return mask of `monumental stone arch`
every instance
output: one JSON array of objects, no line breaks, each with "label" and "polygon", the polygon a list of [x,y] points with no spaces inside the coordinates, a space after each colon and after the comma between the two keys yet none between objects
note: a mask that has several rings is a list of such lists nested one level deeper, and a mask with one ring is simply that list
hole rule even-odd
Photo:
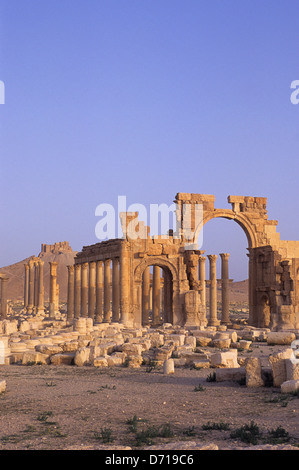
[{"label": "monumental stone arch", "polygon": [[[277,221],[267,219],[267,199],[263,197],[228,196],[229,208],[219,209],[214,207],[215,197],[211,195],[188,193],[177,193],[175,200],[176,227],[165,234],[150,236],[150,228],[138,219],[138,212],[124,212],[120,214],[123,237],[85,246],[76,256],[74,266],[69,266],[68,311],[69,321],[82,316],[91,318],[96,322],[119,322],[128,327],[153,326],[165,323],[195,328],[223,324],[229,325],[229,304],[228,253],[221,253],[222,267],[222,311],[220,319],[217,308],[216,254],[206,254],[209,260],[209,277],[206,276],[204,251],[199,249],[197,241],[204,225],[214,218],[224,218],[235,221],[245,232],[248,242],[249,272],[249,325],[280,330],[299,328],[299,241],[282,241],[276,230]],[[207,310],[206,285],[209,285],[209,308]]]}]

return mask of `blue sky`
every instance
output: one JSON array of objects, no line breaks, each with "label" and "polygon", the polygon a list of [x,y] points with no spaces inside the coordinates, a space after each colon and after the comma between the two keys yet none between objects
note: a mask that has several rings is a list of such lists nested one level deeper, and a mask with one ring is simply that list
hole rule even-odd
[{"label": "blue sky", "polygon": [[[227,195],[267,196],[269,218],[279,220],[278,229],[282,239],[298,239],[299,223],[297,215],[298,191],[299,106],[290,103],[291,81],[299,79],[299,21],[297,0],[209,0],[0,0],[0,80],[5,83],[5,105],[0,105],[0,178],[1,196],[0,267],[39,253],[40,244],[68,240],[75,251],[98,241],[95,235],[95,209],[101,202],[116,205],[118,195],[125,195],[129,204],[172,203],[176,192],[216,194],[215,207],[228,208]],[[239,225],[223,220],[212,221],[205,227],[204,242],[207,253],[231,252],[231,277],[243,280],[247,275],[246,238]]]}]

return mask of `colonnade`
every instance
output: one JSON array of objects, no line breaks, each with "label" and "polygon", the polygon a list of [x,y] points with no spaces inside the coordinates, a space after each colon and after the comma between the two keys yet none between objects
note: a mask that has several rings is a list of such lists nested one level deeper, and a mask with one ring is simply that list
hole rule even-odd
[{"label": "colonnade", "polygon": [[74,318],[86,317],[91,318],[96,322],[121,322],[121,301],[120,290],[121,286],[120,265],[120,260],[118,256],[114,258],[96,261],[86,262],[68,266],[68,302],[67,319],[70,323]]},{"label": "colonnade", "polygon": [[34,313],[43,313],[45,309],[44,304],[44,262],[38,258],[34,258],[24,265],[25,269],[24,296],[24,311],[29,314]]}]

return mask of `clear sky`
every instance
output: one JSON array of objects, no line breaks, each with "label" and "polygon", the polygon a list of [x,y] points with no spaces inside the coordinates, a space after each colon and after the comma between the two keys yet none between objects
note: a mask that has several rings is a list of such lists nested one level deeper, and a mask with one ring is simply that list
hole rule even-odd
[{"label": "clear sky", "polygon": [[[281,239],[299,239],[298,200],[299,165],[299,106],[290,103],[291,82],[299,79],[299,0],[0,0],[0,79],[5,85],[5,104],[0,106],[0,181],[1,195],[0,266],[6,266],[39,252],[40,244],[68,240],[74,250],[99,241],[95,235],[95,209],[101,202],[116,205],[118,195],[126,195],[128,204],[172,203],[176,192],[215,194],[215,207],[228,208],[227,195],[247,195],[268,197],[268,218],[277,220]],[[208,253],[231,252],[231,276],[236,279],[247,278],[246,236],[235,222],[216,220],[207,224],[204,234],[204,247]]]}]

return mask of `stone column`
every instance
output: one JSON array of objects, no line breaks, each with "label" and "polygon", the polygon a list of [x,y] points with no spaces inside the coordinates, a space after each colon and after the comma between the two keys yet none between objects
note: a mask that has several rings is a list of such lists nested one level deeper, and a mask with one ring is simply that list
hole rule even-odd
[{"label": "stone column", "polygon": [[86,262],[82,264],[81,279],[81,317],[85,317],[85,319],[88,315],[88,263]]},{"label": "stone column", "polygon": [[95,321],[98,322],[102,322],[103,320],[103,262],[101,261],[97,261],[96,264],[96,304]]},{"label": "stone column", "polygon": [[201,305],[204,307],[206,307],[206,276],[205,269],[206,257],[200,256],[199,259],[199,279],[201,283],[202,289],[200,292]]},{"label": "stone column", "polygon": [[160,302],[161,304],[160,295],[160,280],[161,268],[158,266],[154,266],[153,269],[153,325],[158,325],[160,322]]},{"label": "stone column", "polygon": [[50,318],[54,318],[55,314],[56,297],[57,293],[57,267],[58,263],[56,262],[49,262],[50,266],[50,289],[49,310],[49,314]]},{"label": "stone column", "polygon": [[0,317],[1,319],[5,319],[7,316],[7,283],[8,279],[7,277],[3,277],[0,279],[1,281],[1,313]]},{"label": "stone column", "polygon": [[26,314],[28,306],[29,302],[29,267],[28,263],[26,264],[24,264],[25,269],[24,282],[24,311]]},{"label": "stone column", "polygon": [[111,260],[107,258],[104,262],[104,317],[103,321],[106,322],[110,322],[111,314],[111,284],[110,286],[111,278]]},{"label": "stone column", "polygon": [[75,264],[74,268],[75,272],[75,280],[74,301],[74,316],[76,319],[80,318],[81,314],[81,264]]},{"label": "stone column", "polygon": [[74,270],[74,265],[69,265],[68,267],[67,265],[68,273],[68,282],[67,303],[67,322],[71,323],[73,321],[74,317],[74,295],[75,291],[74,274],[75,268]]},{"label": "stone column", "polygon": [[221,323],[226,325],[229,324],[229,269],[228,265],[229,257],[229,253],[222,253],[220,254],[221,260],[221,275],[222,297],[222,312]]},{"label": "stone column", "polygon": [[38,302],[38,298],[39,284],[38,286],[39,278],[39,266],[38,261],[35,261],[34,264],[34,307],[33,309],[34,313],[37,313]]},{"label": "stone column", "polygon": [[210,316],[208,324],[210,326],[218,326],[219,322],[217,318],[217,282],[216,265],[217,255],[208,255],[209,260],[210,264],[210,280],[209,284],[210,290]]},{"label": "stone column", "polygon": [[120,267],[120,320],[122,324],[126,325],[130,324],[130,272],[129,268],[130,266],[130,261],[128,249],[125,241],[121,244]]},{"label": "stone column", "polygon": [[96,294],[96,262],[90,262],[89,265],[89,287],[88,294],[89,292],[88,303],[88,317],[93,319],[94,321],[95,315]]},{"label": "stone column", "polygon": [[144,271],[143,275],[142,292],[142,325],[147,325],[149,324],[150,294],[150,271],[148,266]]},{"label": "stone column", "polygon": [[34,261],[32,260],[30,260],[28,264],[29,264],[29,298],[28,302],[27,313],[30,314],[33,312],[34,302]]},{"label": "stone column", "polygon": [[44,307],[44,262],[40,260],[38,262],[38,287],[37,306],[37,313],[44,313],[45,308]]},{"label": "stone column", "polygon": [[112,321],[115,322],[119,322],[120,320],[120,307],[119,286],[119,282],[120,278],[119,271],[119,258],[114,258],[112,262],[112,316]]}]

